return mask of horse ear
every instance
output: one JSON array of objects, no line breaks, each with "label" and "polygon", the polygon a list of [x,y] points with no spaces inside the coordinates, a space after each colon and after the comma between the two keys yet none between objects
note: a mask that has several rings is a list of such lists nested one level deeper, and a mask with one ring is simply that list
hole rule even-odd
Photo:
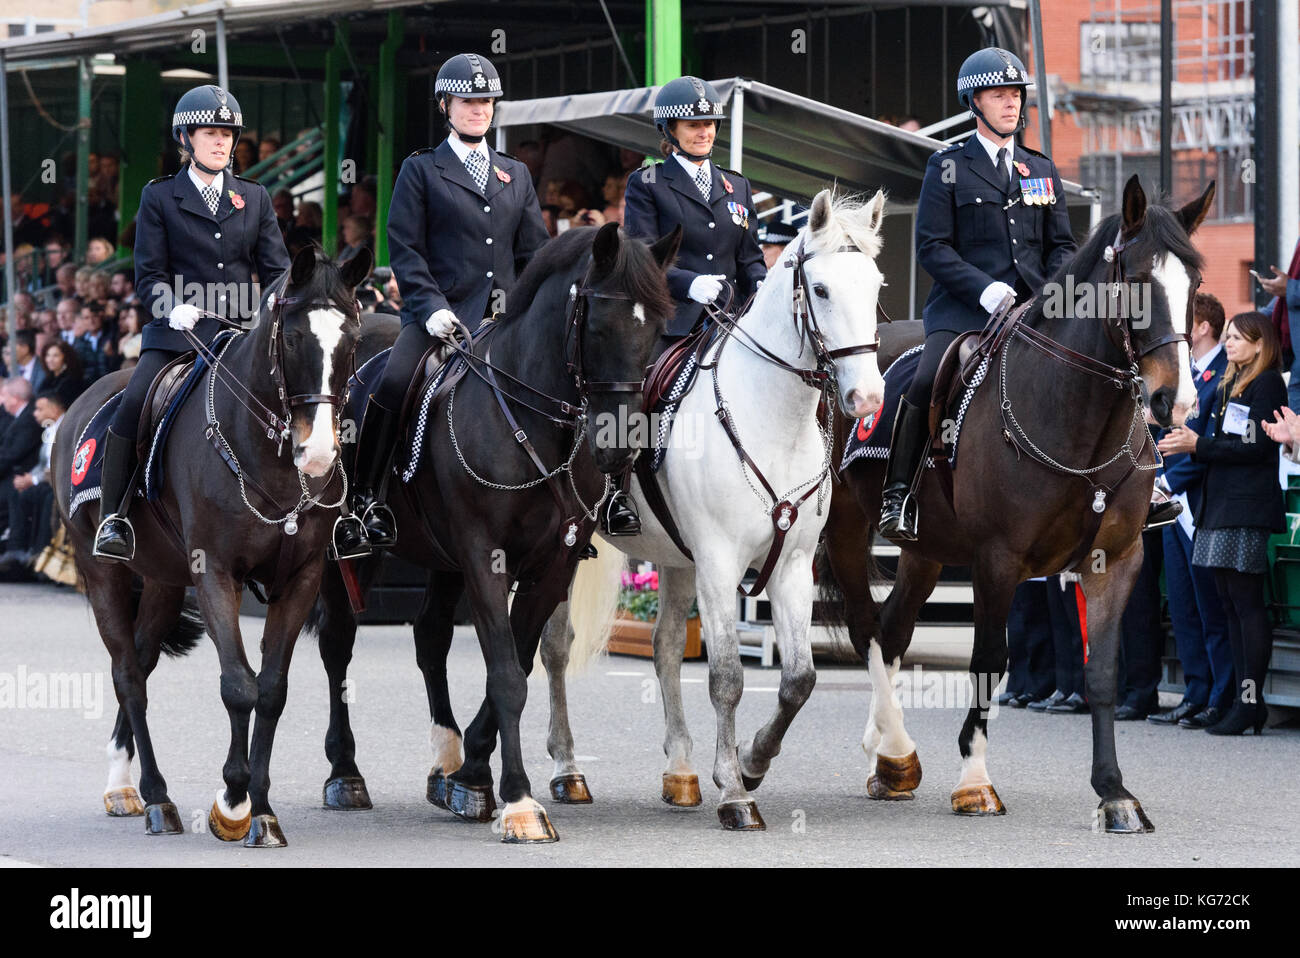
[{"label": "horse ear", "polygon": [[292,263],[290,274],[290,284],[296,287],[303,285],[308,282],[315,269],[316,263],[316,253],[314,248],[309,245],[299,250]]},{"label": "horse ear", "polygon": [[869,216],[868,223],[869,229],[873,232],[878,232],[882,225],[886,199],[883,189],[878,189],[876,193],[868,205]]},{"label": "horse ear", "polygon": [[822,230],[828,224],[831,205],[831,192],[827,189],[823,189],[816,194],[811,207],[808,220],[810,233],[814,234]]},{"label": "horse ear", "polygon": [[1123,229],[1125,234],[1132,235],[1140,230],[1144,221],[1147,204],[1147,197],[1139,182],[1138,174],[1134,174],[1127,182],[1124,189],[1122,206],[1123,216]]},{"label": "horse ear", "polygon": [[601,226],[596,235],[592,250],[594,263],[599,274],[606,274],[612,270],[616,262],[620,247],[619,224],[611,222]]},{"label": "horse ear", "polygon": [[373,264],[373,255],[369,248],[363,246],[349,259],[343,264],[340,270],[340,281],[350,290],[354,290],[370,274]]},{"label": "horse ear", "polygon": [[1177,215],[1186,232],[1190,236],[1207,216],[1213,202],[1216,192],[1216,182],[1212,179],[1200,197],[1180,209]]},{"label": "horse ear", "polygon": [[667,269],[675,259],[679,250],[683,234],[682,225],[678,224],[671,233],[655,242],[651,247],[652,254],[662,269]]}]

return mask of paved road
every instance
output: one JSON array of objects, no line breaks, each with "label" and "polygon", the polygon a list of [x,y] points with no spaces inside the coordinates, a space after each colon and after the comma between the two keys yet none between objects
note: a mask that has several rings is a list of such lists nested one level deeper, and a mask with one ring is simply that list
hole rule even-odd
[{"label": "paved road", "polygon": [[[300,644],[273,760],[273,802],[291,845],[283,851],[261,851],[223,845],[208,834],[202,820],[219,784],[228,735],[214,651],[208,642],[184,661],[163,660],[149,690],[155,742],[174,801],[197,833],[148,840],[139,819],[108,819],[99,803],[107,767],[102,754],[114,720],[107,659],[82,597],[53,587],[0,585],[1,673],[89,673],[102,676],[104,710],[0,707],[0,862],[11,864],[121,866],[517,865],[1168,865],[1173,866],[1300,865],[1295,810],[1300,804],[1300,727],[1272,728],[1262,738],[1226,739],[1139,723],[1120,726],[1119,747],[1127,781],[1158,827],[1152,836],[1106,836],[1090,831],[1089,720],[1002,710],[992,724],[989,770],[1010,813],[999,819],[962,819],[950,814],[947,795],[956,779],[960,710],[922,707],[909,710],[908,725],[925,768],[925,779],[911,803],[876,803],[865,798],[865,759],[858,745],[870,692],[861,669],[821,669],[818,688],[796,723],[757,798],[769,827],[765,833],[727,834],[718,827],[709,783],[714,725],[703,663],[686,665],[685,701],[707,801],[700,810],[671,810],[659,801],[662,719],[649,661],[620,657],[603,660],[571,684],[576,741],[597,804],[586,807],[547,806],[562,840],[556,845],[522,848],[502,845],[488,827],[465,824],[423,800],[429,755],[424,694],[408,633],[401,627],[364,628],[352,671],[358,699],[352,709],[360,759],[376,808],[362,813],[327,812],[318,804],[324,776],[325,681],[313,641]],[[484,670],[472,634],[463,629],[451,653],[453,699],[466,721],[480,701]],[[545,752],[545,686],[533,678],[523,741],[535,790],[543,796],[551,767]],[[773,707],[778,674],[750,665],[739,720],[741,735],[751,735]],[[253,662],[261,621],[243,620]]]}]

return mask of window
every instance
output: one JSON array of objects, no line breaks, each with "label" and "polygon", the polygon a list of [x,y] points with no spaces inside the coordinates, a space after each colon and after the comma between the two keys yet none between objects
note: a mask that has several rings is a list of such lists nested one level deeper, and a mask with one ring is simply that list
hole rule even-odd
[{"label": "window", "polygon": [[1150,83],[1158,82],[1160,74],[1160,22],[1082,22],[1080,26],[1081,57],[1080,62],[1081,77],[1086,80]]}]

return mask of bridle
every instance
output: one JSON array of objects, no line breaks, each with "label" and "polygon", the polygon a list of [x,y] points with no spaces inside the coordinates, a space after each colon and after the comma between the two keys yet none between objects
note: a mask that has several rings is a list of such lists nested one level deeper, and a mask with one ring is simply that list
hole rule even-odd
[{"label": "bridle", "polygon": [[586,330],[588,311],[591,299],[631,301],[631,297],[625,293],[602,291],[590,285],[591,268],[580,283],[572,285],[569,291],[569,314],[566,324],[564,342],[567,371],[573,378],[584,407],[591,392],[604,392],[611,393],[624,392],[633,393],[643,391],[645,376],[636,381],[615,381],[589,380],[586,375],[584,356],[584,334]]}]

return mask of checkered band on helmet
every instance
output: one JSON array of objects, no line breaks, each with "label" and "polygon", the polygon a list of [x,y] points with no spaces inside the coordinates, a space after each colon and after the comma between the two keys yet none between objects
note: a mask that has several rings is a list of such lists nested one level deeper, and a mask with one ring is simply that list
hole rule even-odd
[{"label": "checkered band on helmet", "polygon": [[459,54],[446,61],[440,69],[435,80],[435,95],[450,94],[468,98],[473,97],[499,97],[504,94],[500,76],[490,61],[475,54]]},{"label": "checkered band on helmet", "polygon": [[663,130],[667,121],[677,119],[725,119],[725,104],[712,85],[696,77],[684,76],[673,80],[661,87],[656,97],[653,110],[653,118],[657,127]]},{"label": "checkered band on helmet", "polygon": [[173,138],[185,145],[181,138],[182,131],[189,127],[220,127],[241,130],[244,124],[241,109],[236,99],[225,90],[215,85],[207,85],[191,89],[181,96],[175,107],[171,124]]},{"label": "checkered band on helmet", "polygon": [[1000,48],[992,47],[977,51],[967,58],[960,68],[957,79],[958,100],[969,108],[971,95],[980,90],[998,86],[1016,86],[1027,88],[1031,85],[1023,63],[1014,54]]}]

